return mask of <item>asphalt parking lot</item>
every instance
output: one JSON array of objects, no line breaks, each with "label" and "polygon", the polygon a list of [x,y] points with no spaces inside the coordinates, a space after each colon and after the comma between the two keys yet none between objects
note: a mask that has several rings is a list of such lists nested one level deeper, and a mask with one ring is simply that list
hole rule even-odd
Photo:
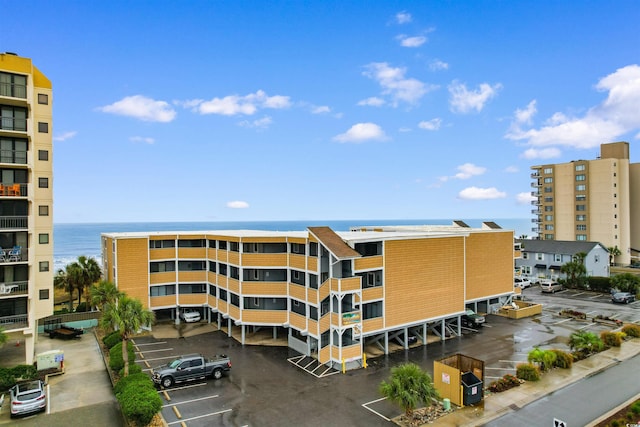
[{"label": "asphalt parking lot", "polygon": [[139,350],[139,362],[150,373],[140,356],[151,366],[161,365],[182,354],[199,353],[209,356],[220,353],[227,354],[232,360],[232,369],[222,379],[179,385],[166,390],[159,390],[164,403],[162,413],[168,425],[207,426],[273,426],[290,425],[323,426],[327,425],[364,426],[389,425],[388,419],[399,415],[399,409],[388,402],[380,399],[377,388],[380,382],[388,378],[392,367],[404,362],[415,362],[428,372],[433,373],[433,362],[451,354],[460,353],[485,361],[486,383],[507,373],[514,373],[517,364],[526,361],[528,352],[536,346],[568,350],[568,338],[573,331],[587,330],[597,334],[610,328],[590,321],[578,321],[561,317],[557,314],[564,308],[585,312],[591,317],[599,314],[629,322],[640,322],[640,302],[624,305],[612,304],[608,295],[567,290],[553,294],[543,294],[535,287],[524,291],[526,300],[543,304],[543,314],[530,318],[515,320],[489,314],[486,325],[478,332],[430,344],[425,347],[421,345],[369,360],[369,368],[318,378],[288,362],[298,354],[284,347],[242,346],[220,330],[184,338],[170,338],[158,339],[151,336],[135,339]]}]

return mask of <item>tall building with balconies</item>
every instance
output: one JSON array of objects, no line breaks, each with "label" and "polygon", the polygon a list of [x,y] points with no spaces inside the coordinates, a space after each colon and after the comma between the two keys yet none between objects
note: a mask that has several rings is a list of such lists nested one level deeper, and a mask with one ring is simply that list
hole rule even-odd
[{"label": "tall building with balconies", "polygon": [[640,214],[640,163],[630,163],[629,142],[616,142],[601,145],[601,154],[596,160],[577,160],[566,163],[532,166],[532,178],[534,214],[532,231],[538,234],[538,239],[549,240],[592,241],[600,242],[608,248],[617,246],[621,253],[615,261],[621,264],[629,264],[632,259],[637,259],[640,242],[640,224],[637,220]]},{"label": "tall building with balconies", "polygon": [[33,363],[38,320],[53,313],[53,231],[52,210],[53,206],[52,129],[52,86],[50,80],[32,64],[32,60],[12,53],[0,53],[0,325],[5,333],[18,334],[25,343],[25,362],[29,364]]}]

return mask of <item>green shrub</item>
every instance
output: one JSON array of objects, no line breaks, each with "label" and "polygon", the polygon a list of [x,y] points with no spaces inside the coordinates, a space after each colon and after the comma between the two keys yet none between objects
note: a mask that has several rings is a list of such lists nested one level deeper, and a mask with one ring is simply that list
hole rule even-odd
[{"label": "green shrub", "polygon": [[604,331],[600,333],[600,337],[606,347],[620,347],[622,343],[623,337],[623,333],[615,332]]},{"label": "green shrub", "polygon": [[640,326],[633,324],[628,324],[623,327],[622,330],[626,335],[627,336],[632,338],[636,338],[640,337]]},{"label": "green shrub", "polygon": [[[118,343],[112,347],[109,352],[109,367],[115,372],[119,372],[124,366],[124,362],[122,354],[122,343]],[[133,345],[130,341],[127,344],[127,348],[129,360],[130,363],[135,360],[135,353]]]},{"label": "green shrub", "polygon": [[12,387],[15,383],[15,376],[12,369],[8,368],[0,368],[0,390],[7,390]]},{"label": "green shrub", "polygon": [[75,312],[85,312],[90,311],[90,306],[87,305],[86,302],[82,302],[76,307]]},{"label": "green shrub", "polygon": [[640,400],[638,401],[636,401],[632,404],[630,408],[633,413],[637,415],[640,414]]},{"label": "green shrub", "polygon": [[[152,384],[150,388],[144,387],[140,387],[138,382],[134,382],[124,388],[124,389],[117,397],[123,412],[127,419],[134,421],[137,425],[146,426],[151,421],[155,414],[161,410],[162,405],[162,401]],[[147,380],[150,384],[152,382],[147,376]]]},{"label": "green shrub", "polygon": [[126,377],[122,377],[116,384],[114,387],[114,393],[117,397],[129,387],[136,387],[141,389],[145,388],[150,388],[155,389],[153,384],[149,377],[145,374],[140,372],[140,373],[131,374]]},{"label": "green shrub", "polygon": [[588,278],[589,289],[593,291],[607,293],[611,290],[611,284],[610,279],[611,278],[607,277],[592,276]]},{"label": "green shrub", "polygon": [[553,364],[553,367],[559,367],[557,368],[567,369],[571,368],[574,358],[571,354],[558,349],[554,349],[550,351],[552,351],[556,354],[556,358]]},{"label": "green shrub", "polygon": [[552,368],[554,365],[557,355],[551,350],[546,350],[536,347],[528,353],[528,361],[531,362],[537,363],[541,371],[544,372]]},{"label": "green shrub", "polygon": [[621,422],[622,421],[617,420],[613,420],[610,425],[612,426],[610,427],[620,427],[622,425]]},{"label": "green shrub", "polygon": [[516,377],[527,381],[536,381],[540,380],[540,371],[538,367],[530,363],[522,364],[517,365],[516,370]]},{"label": "green shrub", "polygon": [[[129,376],[130,376],[134,374],[138,374],[142,372],[142,367],[139,365],[134,362],[136,361],[130,361],[129,366]],[[122,377],[124,376],[124,366],[119,372],[119,376]]]},{"label": "green shrub", "polygon": [[16,379],[30,380],[38,378],[37,370],[34,365],[18,365],[12,368],[11,368]]},{"label": "green shrub", "polygon": [[120,333],[116,331],[108,335],[103,338],[103,342],[106,347],[110,349],[116,344],[121,342],[122,339]]}]

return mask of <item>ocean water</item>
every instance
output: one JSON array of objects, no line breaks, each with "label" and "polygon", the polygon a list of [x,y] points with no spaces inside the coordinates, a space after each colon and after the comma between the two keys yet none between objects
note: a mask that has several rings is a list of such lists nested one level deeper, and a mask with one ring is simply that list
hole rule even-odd
[{"label": "ocean water", "polygon": [[[337,231],[347,231],[354,226],[377,225],[451,225],[453,220],[449,219],[417,219],[415,220],[362,220],[300,221],[202,222],[160,222],[142,223],[138,222],[126,223],[80,223],[74,224],[68,223],[54,224],[54,272],[77,260],[78,256],[83,255],[94,258],[100,262],[101,253],[100,242],[101,233],[118,232],[177,231],[234,230],[303,231],[312,226],[328,226]],[[515,236],[527,235],[531,237],[531,219],[514,218],[507,219],[492,220],[504,229],[515,230]],[[483,219],[462,219],[472,227],[480,227]]]}]

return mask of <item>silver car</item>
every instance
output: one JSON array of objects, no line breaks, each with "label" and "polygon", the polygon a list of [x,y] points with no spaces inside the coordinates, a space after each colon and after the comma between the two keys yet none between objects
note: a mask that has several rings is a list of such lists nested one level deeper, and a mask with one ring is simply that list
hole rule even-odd
[{"label": "silver car", "polygon": [[44,383],[40,380],[35,380],[17,384],[10,389],[10,409],[12,418],[19,415],[24,415],[45,410],[46,408],[47,402]]}]

